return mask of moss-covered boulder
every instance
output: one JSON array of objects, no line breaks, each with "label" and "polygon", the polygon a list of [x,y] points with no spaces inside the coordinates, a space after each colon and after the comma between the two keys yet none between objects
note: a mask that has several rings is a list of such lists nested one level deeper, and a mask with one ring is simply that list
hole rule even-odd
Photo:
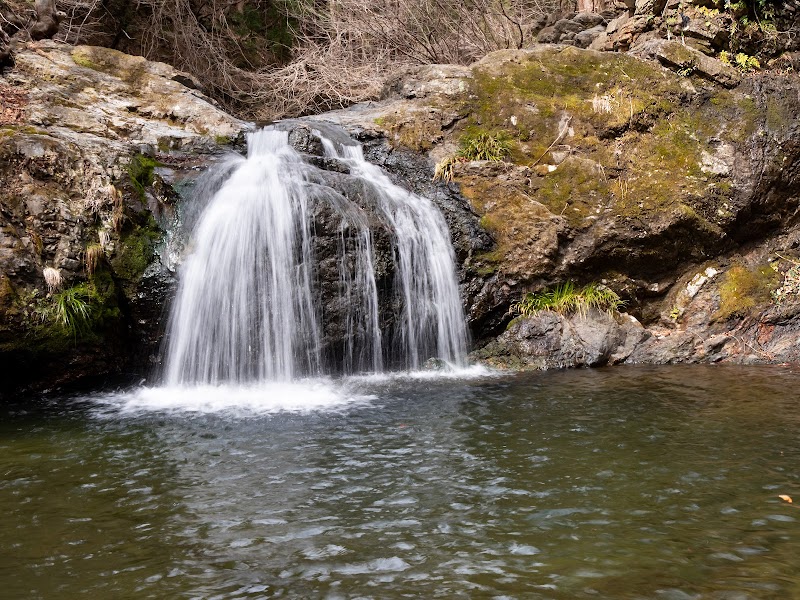
[{"label": "moss-covered boulder", "polygon": [[[790,221],[800,199],[790,183],[800,167],[797,124],[792,115],[800,114],[797,76],[775,74],[750,76],[737,86],[740,76],[723,63],[671,43],[658,46],[674,61],[540,44],[532,49],[494,52],[470,67],[447,70],[419,69],[394,84],[383,103],[322,116],[386,139],[396,147],[408,147],[427,154],[432,164],[455,156],[448,166],[453,183],[469,201],[496,245],[470,256],[465,282],[468,308],[478,338],[502,328],[509,304],[522,293],[561,281],[605,281],[626,297],[632,310],[647,323],[656,318],[665,293],[687,268],[736,248],[737,244],[770,236]],[[503,162],[471,162],[457,156],[460,141],[481,136],[506,140],[511,150]],[[674,54],[684,49],[694,67]],[[442,77],[439,85],[427,80]]]}]

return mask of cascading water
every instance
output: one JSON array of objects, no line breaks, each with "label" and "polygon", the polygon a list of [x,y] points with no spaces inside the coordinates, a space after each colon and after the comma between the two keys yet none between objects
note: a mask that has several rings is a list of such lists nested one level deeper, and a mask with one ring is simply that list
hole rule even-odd
[{"label": "cascading water", "polygon": [[[454,256],[445,220],[432,203],[393,184],[379,168],[364,161],[362,147],[349,139],[334,141],[315,131],[324,146],[326,158],[350,173],[339,176],[362,204],[324,183],[325,175],[290,146],[288,132],[268,128],[248,135],[248,157],[238,159],[229,178],[211,199],[197,223],[170,319],[166,368],[167,385],[288,381],[300,376],[317,376],[329,370],[343,373],[381,372],[385,365],[415,370],[431,357],[462,366],[466,349],[466,329],[455,275]],[[315,216],[323,208],[335,216],[335,268],[339,280],[323,285],[319,278]],[[377,266],[373,227],[377,218],[391,242],[390,282]],[[338,310],[340,340],[333,351],[323,342],[332,312]]]}]

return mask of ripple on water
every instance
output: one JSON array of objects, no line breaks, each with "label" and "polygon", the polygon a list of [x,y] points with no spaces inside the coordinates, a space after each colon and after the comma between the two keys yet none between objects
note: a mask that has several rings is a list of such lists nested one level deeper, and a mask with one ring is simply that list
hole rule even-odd
[{"label": "ripple on water", "polygon": [[[139,390],[99,398],[100,409],[0,419],[0,471],[7,475],[0,483],[0,553],[7,557],[0,581],[7,597],[180,597],[395,598],[607,598],[620,599],[701,597],[716,600],[797,596],[800,584],[796,566],[800,537],[796,505],[778,501],[781,494],[798,496],[796,378],[750,377],[751,370],[691,369],[655,371],[588,371],[440,382],[402,377],[377,383],[361,380],[312,381],[277,388],[285,397],[270,397],[267,391],[214,389],[223,398],[159,398],[166,390]],[[310,392],[312,401],[291,397]],[[749,399],[762,386],[757,403]]]}]

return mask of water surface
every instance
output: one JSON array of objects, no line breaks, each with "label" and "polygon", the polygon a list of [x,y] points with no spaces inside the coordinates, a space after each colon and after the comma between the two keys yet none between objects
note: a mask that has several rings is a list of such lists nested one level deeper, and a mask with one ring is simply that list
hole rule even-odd
[{"label": "water surface", "polygon": [[778,495],[800,496],[798,370],[786,367],[691,367],[625,368],[463,378],[357,378],[238,390],[201,388],[189,391],[149,390],[25,403],[1,409],[0,439],[0,587],[7,598],[642,598],[731,600],[800,597],[800,511]]}]

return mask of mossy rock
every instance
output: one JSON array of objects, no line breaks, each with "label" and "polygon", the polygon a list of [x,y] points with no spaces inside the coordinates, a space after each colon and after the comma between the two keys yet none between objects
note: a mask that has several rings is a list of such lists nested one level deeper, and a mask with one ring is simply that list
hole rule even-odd
[{"label": "mossy rock", "polygon": [[110,75],[123,81],[133,88],[141,85],[147,74],[148,61],[140,56],[134,56],[109,48],[86,46],[76,46],[71,54],[73,60],[77,65]]},{"label": "mossy rock", "polygon": [[759,307],[766,305],[772,301],[772,292],[780,285],[780,274],[769,265],[759,265],[750,267],[740,264],[736,264],[727,271],[719,288],[720,300],[719,309],[713,317],[718,320],[724,320],[734,317],[745,317]]},{"label": "mossy rock", "polygon": [[135,223],[121,235],[116,251],[110,260],[110,264],[116,277],[120,278],[129,284],[136,284],[141,278],[147,268],[154,260],[156,247],[161,241],[163,237],[163,232],[159,227],[152,215],[147,213],[146,218],[139,219],[140,223]]},{"label": "mossy rock", "polygon": [[[714,157],[719,147],[738,147],[758,130],[761,117],[753,100],[739,92],[712,87],[699,93],[688,80],[656,64],[622,54],[593,52],[570,48],[543,47],[529,51],[502,51],[488,56],[473,67],[465,116],[450,134],[456,138],[480,131],[510,139],[511,151],[507,161],[530,169],[528,176],[497,178],[496,169],[487,167],[484,182],[474,169],[455,168],[455,180],[498,242],[496,253],[509,260],[535,256],[541,247],[531,246],[530,238],[539,234],[546,218],[564,218],[569,228],[566,238],[590,230],[600,222],[598,243],[624,265],[632,259],[638,269],[644,259],[662,263],[665,256],[691,257],[724,237],[722,230],[735,219],[735,173],[705,172],[707,156]],[[775,106],[773,121],[779,127],[785,112]],[[654,244],[663,244],[665,232],[681,237],[655,249]],[[541,251],[535,260],[547,265],[551,255]],[[546,208],[550,215],[531,210],[532,201]],[[615,248],[629,248],[620,255]],[[631,253],[631,243],[639,248]]]},{"label": "mossy rock", "polygon": [[131,183],[141,199],[144,199],[145,193],[145,189],[153,185],[154,179],[154,171],[156,167],[160,166],[159,162],[153,158],[141,154],[137,154],[132,157],[128,165],[127,170]]}]

